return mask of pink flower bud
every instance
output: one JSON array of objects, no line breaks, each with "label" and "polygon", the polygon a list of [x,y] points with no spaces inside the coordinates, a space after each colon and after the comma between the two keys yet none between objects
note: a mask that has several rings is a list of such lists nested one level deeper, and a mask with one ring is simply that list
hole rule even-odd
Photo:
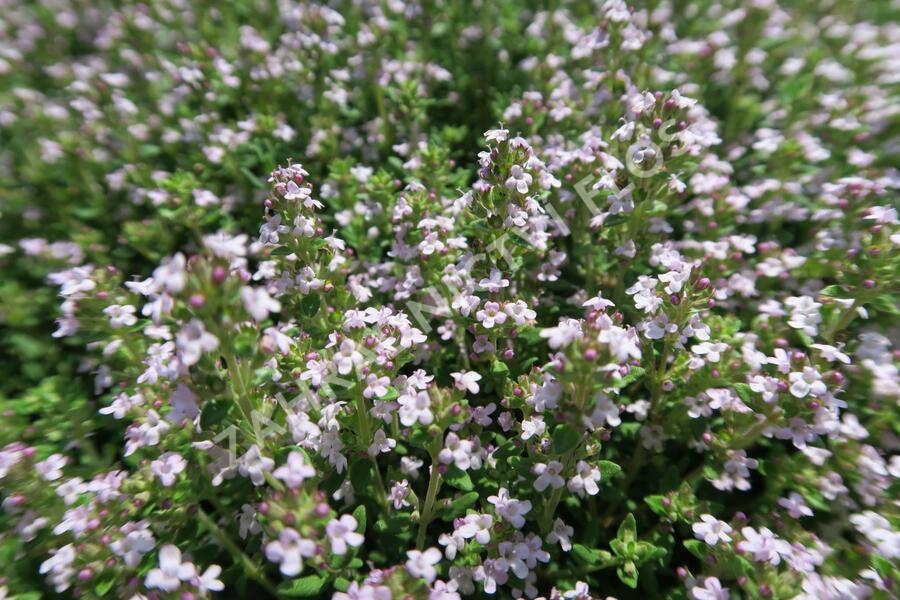
[{"label": "pink flower bud", "polygon": [[213,268],[212,277],[213,282],[218,285],[224,282],[228,276],[228,272],[226,268],[220,265],[218,265]]}]

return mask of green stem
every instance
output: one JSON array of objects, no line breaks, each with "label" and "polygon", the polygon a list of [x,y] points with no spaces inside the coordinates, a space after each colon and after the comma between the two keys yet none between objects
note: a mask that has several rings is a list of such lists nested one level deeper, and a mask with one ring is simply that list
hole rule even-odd
[{"label": "green stem", "polygon": [[745,449],[752,445],[763,431],[771,425],[770,420],[766,418],[756,424],[749,429],[742,435],[736,439],[736,443],[730,444],[728,448],[735,450]]},{"label": "green stem", "polygon": [[441,475],[437,468],[437,457],[442,439],[442,436],[436,436],[431,452],[431,465],[429,473],[429,482],[424,503],[420,508],[420,520],[416,544],[416,549],[421,550],[424,546],[427,528],[431,520],[434,505],[441,481]]},{"label": "green stem", "polygon": [[[358,389],[354,388],[354,393],[357,393],[356,403],[357,419],[364,452],[368,453],[368,445],[372,440],[372,434],[369,426],[368,413],[364,398],[362,394]],[[387,508],[387,495],[378,464],[374,457],[370,456],[377,484],[376,491],[378,501],[383,507]]]},{"label": "green stem", "polygon": [[835,338],[853,319],[856,313],[856,311],[859,305],[859,300],[856,298],[849,308],[843,312],[838,320],[825,337],[829,342],[833,342]]},{"label": "green stem", "polygon": [[[565,484],[559,488],[554,490],[552,495],[545,505],[544,512],[540,520],[540,525],[541,531],[545,534],[549,532],[551,528],[552,520],[565,488]],[[581,414],[585,404],[590,386],[584,381],[580,381],[577,385],[577,393],[575,399],[575,414]],[[576,452],[581,446],[581,441],[562,456],[563,466],[561,473],[566,480],[570,474],[571,467],[575,457]]]},{"label": "green stem", "polygon": [[[367,410],[364,397],[359,392],[356,399],[357,419],[361,437],[364,447],[371,441],[371,433],[369,429]],[[360,390],[354,388],[353,392],[357,392]]]},{"label": "green stem", "polygon": [[231,553],[234,558],[236,563],[240,564],[246,575],[258,583],[274,597],[278,597],[279,595],[274,585],[268,581],[259,566],[254,563],[231,539],[214,521],[208,514],[201,509],[198,509],[197,516],[199,520],[214,538],[215,538]]},{"label": "green stem", "polygon": [[251,423],[252,406],[247,406],[248,397],[247,390],[242,376],[240,363],[234,354],[229,351],[223,353],[227,367],[232,379],[232,391],[235,397],[236,402],[244,417]]},{"label": "green stem", "polygon": [[[544,512],[541,518],[540,525],[542,533],[546,535],[550,531],[555,513],[565,488],[565,484],[554,490],[553,493],[545,506]],[[565,454],[562,473],[566,479],[574,458],[575,451],[580,445],[580,444]]]}]

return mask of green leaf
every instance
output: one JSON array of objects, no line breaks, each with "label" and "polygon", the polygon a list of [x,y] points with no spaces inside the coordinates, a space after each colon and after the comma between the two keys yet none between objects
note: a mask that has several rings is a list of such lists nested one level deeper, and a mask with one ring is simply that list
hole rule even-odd
[{"label": "green leaf", "polygon": [[660,495],[652,495],[644,498],[645,503],[649,506],[654,513],[664,516],[668,514],[669,512],[668,508],[663,504],[664,496]]},{"label": "green leaf", "polygon": [[688,551],[700,560],[705,560],[707,554],[706,544],[700,540],[693,539],[691,540],[686,540],[682,543]]},{"label": "green leaf", "polygon": [[328,580],[318,575],[312,575],[285,582],[278,586],[278,590],[279,594],[290,597],[312,597],[321,594],[326,591]]},{"label": "green leaf", "polygon": [[572,548],[572,553],[576,558],[589,565],[598,565],[607,562],[613,557],[609,552],[595,549],[589,548],[581,544],[574,544]]},{"label": "green leaf", "polygon": [[308,318],[314,317],[318,311],[321,303],[321,297],[317,294],[311,294],[304,297],[300,304],[301,314]]},{"label": "green leaf", "polygon": [[219,423],[225,419],[232,404],[231,402],[216,401],[212,401],[204,404],[201,415],[200,422],[201,428],[208,429]]},{"label": "green leaf", "polygon": [[641,541],[636,544],[635,551],[635,555],[639,563],[643,563],[654,559],[663,557],[667,554],[667,550],[664,548],[656,546],[649,542]]},{"label": "green leaf", "polygon": [[253,187],[260,189],[268,189],[268,187],[264,181],[253,173],[246,167],[241,167],[240,169],[242,173],[247,179]]},{"label": "green leaf", "polygon": [[494,452],[494,458],[499,460],[502,459],[507,459],[513,456],[519,455],[522,451],[522,447],[516,445],[514,438],[501,443]]},{"label": "green leaf", "polygon": [[626,223],[626,218],[621,215],[610,215],[605,219],[603,223],[603,227],[612,227]]},{"label": "green leaf", "polygon": [[871,301],[871,305],[880,312],[886,313],[895,316],[900,316],[900,306],[899,306],[896,298],[889,294],[882,294]]},{"label": "green leaf", "polygon": [[466,510],[474,505],[479,500],[479,493],[475,491],[471,491],[452,500],[447,508],[442,511],[439,516],[443,521],[451,521],[456,518],[465,514]]},{"label": "green leaf", "polygon": [[508,366],[503,362],[499,360],[494,360],[492,364],[491,372],[495,375],[500,376],[504,376],[508,375],[510,371]]},{"label": "green leaf", "polygon": [[380,519],[373,525],[373,531],[379,534],[388,534],[395,535],[404,532],[408,533],[411,529],[411,518],[409,513],[404,512],[395,514],[385,519]]},{"label": "green leaf", "polygon": [[353,511],[352,515],[356,520],[358,524],[356,531],[358,533],[365,533],[366,527],[366,509],[364,505],[360,505]]},{"label": "green leaf", "polygon": [[819,295],[831,297],[841,297],[843,294],[841,287],[837,285],[830,285],[820,291]]},{"label": "green leaf", "polygon": [[473,490],[474,486],[468,473],[451,464],[443,478],[446,483],[463,491],[469,492]]},{"label": "green leaf", "polygon": [[636,522],[633,513],[629,513],[619,526],[617,534],[617,539],[626,542],[632,542],[637,539],[636,530]]},{"label": "green leaf", "polygon": [[622,468],[617,464],[613,462],[605,460],[599,460],[597,465],[601,473],[601,480],[604,480],[613,477],[622,471]]},{"label": "green leaf", "polygon": [[752,398],[752,391],[749,385],[745,383],[736,383],[734,386],[735,391],[740,398],[745,404],[751,402]]},{"label": "green leaf", "polygon": [[575,448],[579,443],[581,439],[579,432],[569,425],[564,424],[556,427],[553,433],[552,442],[553,452],[556,454],[563,454]]},{"label": "green leaf", "polygon": [[637,587],[638,579],[638,571],[636,566],[633,561],[628,561],[617,568],[617,575],[621,581],[633,589]]},{"label": "green leaf", "polygon": [[878,555],[873,555],[871,558],[873,566],[879,575],[886,579],[891,578],[895,578],[900,573],[900,569],[896,568],[888,559]]},{"label": "green leaf", "polygon": [[369,484],[373,478],[373,473],[371,469],[371,463],[369,460],[361,459],[351,465],[350,470],[350,477],[353,488],[359,492],[367,490]]},{"label": "green leaf", "polygon": [[626,375],[612,383],[612,387],[618,389],[626,387],[637,380],[644,375],[645,369],[641,367],[630,367],[629,371]]},{"label": "green leaf", "polygon": [[[111,579],[102,580],[97,583],[94,589],[98,596],[102,597],[109,593],[113,586],[115,582],[114,578],[109,578]],[[15,596],[18,598],[22,598],[24,596]]]},{"label": "green leaf", "polygon": [[271,256],[286,256],[294,253],[294,251],[286,246],[280,246],[273,249],[270,253]]}]

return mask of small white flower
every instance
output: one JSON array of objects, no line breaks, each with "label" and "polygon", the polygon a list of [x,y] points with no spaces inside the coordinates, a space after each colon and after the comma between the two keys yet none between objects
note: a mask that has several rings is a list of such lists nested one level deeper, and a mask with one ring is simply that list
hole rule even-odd
[{"label": "small white flower", "polygon": [[543,329],[540,333],[540,337],[548,339],[548,344],[550,348],[555,350],[569,345],[577,338],[582,336],[581,323],[574,319],[563,319],[557,327]]},{"label": "small white flower", "polygon": [[261,486],[265,481],[265,472],[271,471],[274,466],[274,461],[261,455],[259,447],[254,444],[250,448],[238,461],[238,470],[242,476],[249,477],[255,486]]},{"label": "small white flower", "polygon": [[196,576],[196,568],[191,562],[182,562],[180,550],[173,545],[167,544],[162,546],[159,552],[159,568],[155,568],[149,571],[145,580],[145,585],[149,588],[159,589],[168,592],[172,592],[178,589],[183,581],[189,581]]},{"label": "small white flower", "polygon": [[691,588],[691,593],[695,600],[729,600],[730,594],[727,588],[723,588],[720,581],[715,577],[705,577],[702,582],[702,586],[698,585]]},{"label": "small white flower", "polygon": [[241,506],[241,511],[238,516],[239,524],[239,535],[243,540],[250,534],[257,534],[261,532],[261,528],[260,524],[257,520],[257,513],[255,509],[252,505],[246,503]]},{"label": "small white flower", "polygon": [[310,465],[306,464],[305,458],[303,452],[293,451],[288,455],[286,464],[280,467],[273,472],[274,477],[284,481],[287,486],[292,489],[299,488],[305,479],[316,476],[315,468]]},{"label": "small white flower", "polygon": [[532,510],[532,504],[530,500],[520,501],[510,497],[508,491],[505,487],[501,487],[498,491],[497,495],[489,496],[487,501],[495,506],[497,514],[516,528],[519,529],[523,527],[525,523],[524,515],[528,513]]},{"label": "small white flower", "polygon": [[281,573],[288,577],[293,577],[302,571],[302,558],[313,556],[316,551],[316,545],[314,541],[302,538],[298,532],[290,527],[286,527],[280,532],[277,540],[268,543],[265,547],[265,553],[268,560],[279,563]]},{"label": "small white flower", "polygon": [[405,507],[410,506],[410,503],[407,501],[410,491],[409,481],[405,479],[393,484],[387,498],[393,505],[395,510],[400,510]]},{"label": "small white flower", "polygon": [[387,395],[390,382],[390,378],[384,376],[379,378],[378,376],[371,372],[366,379],[366,386],[363,391],[363,396],[368,399],[375,397],[381,398]]},{"label": "small white flower", "polygon": [[424,551],[412,550],[407,551],[407,555],[408,559],[405,565],[407,570],[413,577],[422,579],[431,584],[437,576],[435,565],[441,561],[442,553],[438,548],[432,547]]},{"label": "small white flower", "polygon": [[184,365],[189,366],[196,364],[200,359],[204,352],[210,352],[219,347],[219,339],[214,335],[206,331],[205,326],[199,319],[192,319],[189,323],[182,328],[176,335],[176,346],[178,350],[181,361]]},{"label": "small white flower", "polygon": [[532,176],[528,173],[519,165],[513,165],[510,170],[510,176],[505,183],[506,187],[510,189],[516,189],[521,194],[528,194],[529,185],[532,183]]},{"label": "small white flower", "polygon": [[509,280],[504,278],[500,270],[492,268],[489,278],[483,278],[479,283],[479,287],[492,293],[500,292],[498,291],[509,286]]},{"label": "small white flower", "polygon": [[590,422],[595,429],[603,426],[604,422],[611,427],[618,427],[621,423],[620,412],[618,406],[605,394],[599,393],[595,401],[595,406],[590,418]]},{"label": "small white flower", "polygon": [[113,329],[132,326],[138,321],[135,315],[136,308],[131,305],[114,305],[107,306],[102,312],[109,317],[110,325]]},{"label": "small white flower", "polygon": [[52,454],[45,460],[35,464],[35,469],[42,478],[47,481],[53,481],[60,478],[63,475],[61,469],[67,464],[68,460],[66,457],[60,454]]},{"label": "small white flower", "polygon": [[351,515],[344,515],[337,519],[332,519],[326,526],[326,532],[328,536],[332,552],[337,555],[342,555],[347,553],[347,546],[358,547],[364,543],[364,536],[356,531],[358,524],[357,520]]},{"label": "small white flower", "polygon": [[389,453],[396,445],[396,440],[388,437],[382,429],[378,429],[374,434],[372,444],[368,447],[367,452],[372,457],[376,456],[380,453]]},{"label": "small white flower", "polygon": [[576,464],[576,472],[569,481],[567,485],[569,491],[577,494],[582,497],[586,494],[591,496],[596,495],[599,491],[598,483],[601,479],[601,473],[599,469],[582,460]]},{"label": "small white flower", "polygon": [[430,400],[427,392],[423,391],[410,391],[396,399],[399,405],[399,417],[402,424],[408,427],[418,422],[424,425],[432,424],[434,417],[430,409]]},{"label": "small white flower", "polygon": [[814,513],[807,505],[804,498],[798,492],[792,492],[786,497],[779,498],[778,503],[781,507],[788,511],[789,517],[796,519],[806,516],[807,517],[811,517]]},{"label": "small white flower", "polygon": [[537,491],[542,492],[549,486],[555,489],[559,489],[565,485],[565,481],[561,474],[564,466],[558,461],[551,461],[548,463],[536,463],[532,469],[533,473],[538,476],[534,482],[534,487]]},{"label": "small white flower", "polygon": [[828,361],[831,362],[839,361],[845,364],[850,364],[851,360],[849,356],[833,346],[824,344],[812,344],[811,347],[817,349],[821,352],[823,358]]},{"label": "small white flower", "polygon": [[729,542],[733,539],[728,535],[733,529],[725,522],[717,519],[709,514],[704,514],[700,516],[701,522],[694,523],[692,527],[695,537],[705,541],[709,546],[714,546],[720,541],[725,542]]},{"label": "small white flower", "polygon": [[484,132],[484,136],[487,141],[492,142],[500,142],[504,141],[508,139],[509,131],[501,127],[496,129],[491,129]]},{"label": "small white flower", "polygon": [[539,416],[534,416],[527,419],[522,422],[522,432],[521,437],[524,441],[532,437],[536,437],[540,438],[546,430],[546,425],[543,419]]},{"label": "small white flower", "polygon": [[821,380],[821,375],[818,371],[811,367],[804,367],[802,372],[793,372],[788,376],[791,383],[790,390],[791,395],[798,398],[803,398],[809,395],[816,397],[821,396],[827,392],[826,386]]},{"label": "small white flower", "polygon": [[562,519],[556,518],[553,528],[547,537],[547,541],[551,543],[559,543],[561,548],[565,553],[572,549],[571,538],[574,533],[574,528],[565,524]]},{"label": "small white flower", "polygon": [[473,538],[480,544],[485,545],[489,543],[491,538],[491,530],[493,526],[493,517],[488,514],[474,514],[466,517],[465,522],[459,527],[457,531],[462,538],[467,539]]},{"label": "small white flower", "polygon": [[332,360],[341,375],[347,375],[355,368],[360,366],[364,360],[362,354],[356,350],[356,343],[349,339],[346,339],[341,342],[339,352],[335,354]]},{"label": "small white flower", "polygon": [[497,325],[502,325],[507,320],[508,314],[502,310],[501,304],[495,302],[486,302],[481,310],[476,311],[476,318],[486,329],[490,329]]},{"label": "small white flower", "polygon": [[163,486],[168,487],[174,485],[177,475],[184,471],[187,465],[186,461],[180,454],[173,452],[168,452],[163,454],[156,460],[151,463],[150,467],[152,472],[159,479]]},{"label": "small white flower", "polygon": [[266,289],[246,286],[241,288],[240,294],[242,302],[245,308],[258,323],[268,319],[269,313],[281,311],[281,306],[280,302],[271,297]]},{"label": "small white flower", "polygon": [[456,388],[463,391],[468,391],[469,393],[476,394],[481,390],[477,382],[481,380],[482,376],[478,373],[473,371],[467,371],[465,372],[459,372],[451,373]]},{"label": "small white flower", "polygon": [[194,582],[201,594],[211,591],[220,591],[224,590],[224,585],[222,581],[218,579],[222,570],[220,566],[216,565],[210,565],[203,574],[200,575],[195,578]]}]

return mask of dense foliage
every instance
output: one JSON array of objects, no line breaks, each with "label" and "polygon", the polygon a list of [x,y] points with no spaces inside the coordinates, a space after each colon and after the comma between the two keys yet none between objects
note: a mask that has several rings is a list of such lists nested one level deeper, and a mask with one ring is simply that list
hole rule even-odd
[{"label": "dense foliage", "polygon": [[900,283],[897,152],[900,147],[900,11],[896,2],[732,0],[379,1],[363,0],[0,1],[0,429],[0,598],[83,597],[187,600],[204,597],[461,598],[892,598],[900,585],[898,298]]}]

